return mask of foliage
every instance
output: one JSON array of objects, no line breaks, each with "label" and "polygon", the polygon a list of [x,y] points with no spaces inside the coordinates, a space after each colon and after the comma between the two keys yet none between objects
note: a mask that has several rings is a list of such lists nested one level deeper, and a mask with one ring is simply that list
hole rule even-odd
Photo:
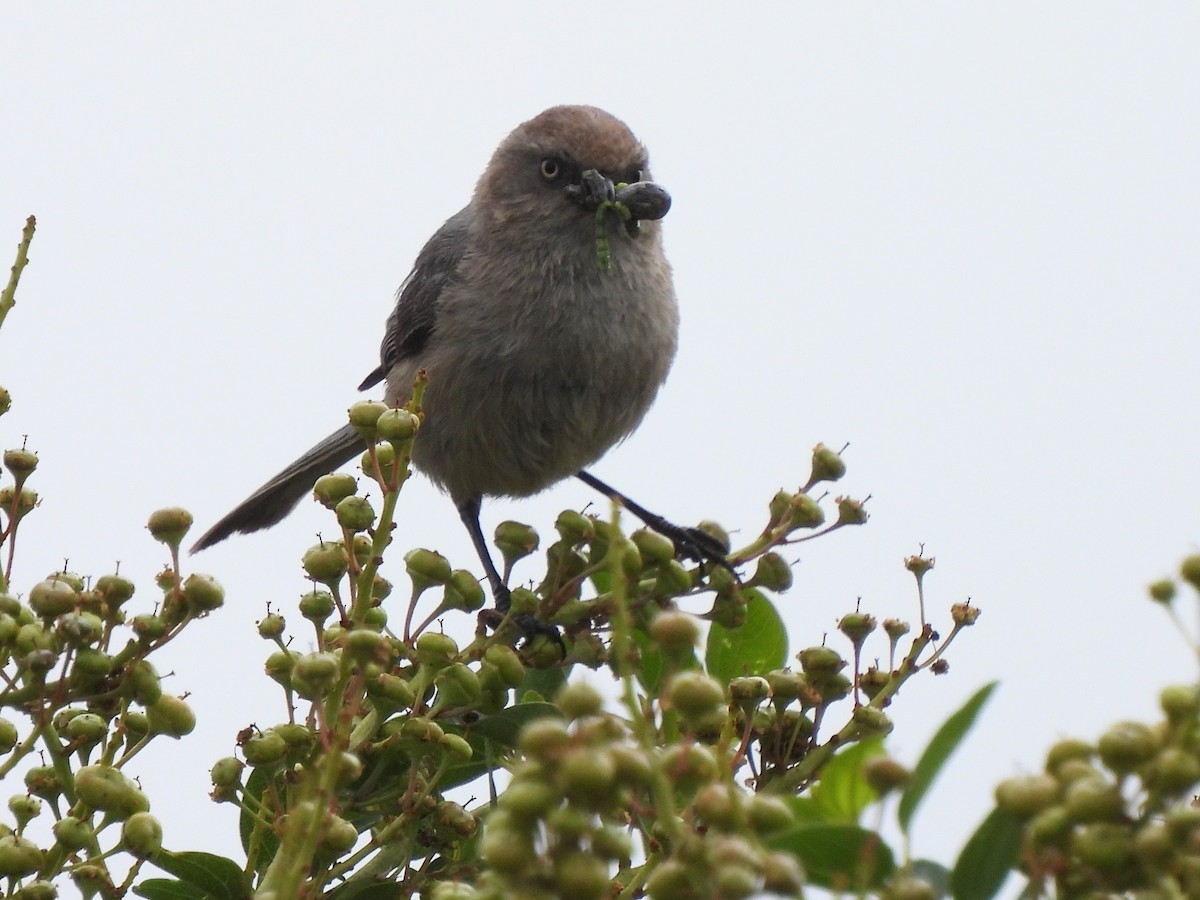
[{"label": "foliage", "polygon": [[[626,535],[619,517],[561,513],[537,588],[515,588],[507,616],[488,608],[477,577],[425,548],[403,555],[409,590],[405,598],[380,574],[422,419],[420,381],[407,407],[356,403],[349,419],[367,440],[361,480],[339,473],[319,479],[313,494],[336,518],[338,538],[311,546],[301,558],[311,584],[288,617],[312,634],[293,640],[284,614],[269,611],[257,626],[269,649],[265,673],[280,686],[284,703],[276,725],[240,732],[237,753],[212,766],[213,801],[235,805],[245,859],[235,861],[171,844],[133,777],[138,754],[152,741],[186,736],[197,723],[184,699],[164,694],[150,657],[221,606],[224,592],[211,576],[181,570],[179,548],[192,522],[184,509],[161,509],[150,516],[150,533],[170,551],[152,610],[132,614],[133,583],[116,573],[91,580],[67,571],[52,573],[19,597],[9,586],[17,531],[38,500],[27,482],[38,460],[24,448],[3,454],[12,483],[0,488],[0,545],[9,560],[0,585],[0,705],[20,723],[0,719],[0,774],[26,767],[25,788],[8,803],[15,825],[0,827],[0,874],[9,880],[5,896],[52,897],[67,877],[87,896],[167,898],[456,898],[745,897],[762,892],[798,897],[804,884],[900,897],[944,890],[956,874],[892,848],[878,829],[861,823],[887,796],[898,797],[898,829],[905,839],[920,802],[995,686],[986,686],[941,728],[912,772],[884,754],[891,705],[908,678],[944,669],[946,647],[980,612],[968,603],[953,605],[945,638],[924,617],[924,580],[934,560],[921,554],[904,561],[917,583],[919,626],[854,610],[839,622],[839,650],[824,641],[793,652],[773,598],[792,585],[785,547],[866,522],[862,501],[815,493],[846,473],[840,454],[818,444],[805,485],[772,497],[761,532],[741,549],[713,522],[699,526],[728,549],[728,566],[684,562],[669,539],[644,527]],[[494,537],[506,568],[538,551],[542,537],[530,526],[506,521]],[[588,668],[611,672],[620,688],[615,704],[573,674]],[[464,646],[438,626],[457,618],[476,623]],[[883,641],[887,666],[863,664]],[[8,312],[25,250],[0,308]],[[29,823],[53,820],[40,844]]]}]

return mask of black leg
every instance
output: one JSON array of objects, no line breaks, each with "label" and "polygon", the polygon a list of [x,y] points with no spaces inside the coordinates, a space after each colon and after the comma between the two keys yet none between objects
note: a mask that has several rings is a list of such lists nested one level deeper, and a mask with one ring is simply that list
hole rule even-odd
[{"label": "black leg", "polygon": [[456,503],[460,517],[467,529],[478,556],[482,564],[498,610],[503,613],[507,612],[511,604],[511,596],[492,560],[480,524],[481,497],[474,496]]},{"label": "black leg", "polygon": [[672,540],[679,554],[700,563],[712,563],[733,571],[726,558],[727,550],[717,539],[698,528],[677,525],[656,514],[649,511],[618,491],[598,479],[584,469],[575,475],[583,482],[630,511],[649,527]]}]

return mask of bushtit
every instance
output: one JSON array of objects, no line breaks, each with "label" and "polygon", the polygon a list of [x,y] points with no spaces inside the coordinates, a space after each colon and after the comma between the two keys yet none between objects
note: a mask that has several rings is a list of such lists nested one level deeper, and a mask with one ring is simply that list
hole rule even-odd
[{"label": "bushtit", "polygon": [[[679,528],[644,510],[583,470],[637,427],[666,377],[676,349],[678,316],[670,268],[662,252],[659,221],[670,206],[669,195],[649,179],[646,150],[623,123],[599,108],[559,105],[520,125],[500,143],[466,207],[441,226],[421,251],[387,321],[379,366],[359,385],[362,391],[386,380],[385,401],[394,406],[407,402],[418,370],[428,372],[423,424],[414,446],[413,463],[451,497],[470,533],[500,610],[508,607],[508,592],[491,559],[478,521],[484,496],[528,496],[572,474],[620,502],[697,558],[719,558],[723,550],[696,529]],[[280,522],[320,477],[364,451],[364,440],[347,424],[313,447],[211,528],[191,549],[203,550],[235,532],[252,532]]]}]

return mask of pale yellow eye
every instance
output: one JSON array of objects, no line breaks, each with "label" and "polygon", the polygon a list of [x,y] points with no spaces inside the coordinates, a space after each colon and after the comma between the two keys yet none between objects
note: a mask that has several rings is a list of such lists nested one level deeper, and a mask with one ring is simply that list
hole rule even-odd
[{"label": "pale yellow eye", "polygon": [[562,171],[562,167],[558,160],[551,158],[546,158],[541,161],[539,165],[540,174],[547,180],[554,180],[558,178]]}]

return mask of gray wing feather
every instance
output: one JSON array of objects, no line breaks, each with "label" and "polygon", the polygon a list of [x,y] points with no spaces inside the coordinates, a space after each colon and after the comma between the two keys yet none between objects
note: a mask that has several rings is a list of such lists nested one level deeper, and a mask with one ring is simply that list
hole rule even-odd
[{"label": "gray wing feather", "polygon": [[396,304],[388,319],[380,353],[381,362],[359,386],[359,390],[365,390],[383,381],[395,364],[420,352],[435,332],[437,301],[445,287],[459,276],[459,265],[465,253],[471,218],[470,207],[466,207],[444,223],[418,254],[413,270],[398,291]]},{"label": "gray wing feather", "polygon": [[[471,214],[468,206],[444,223],[419,253],[412,272],[399,289],[395,306],[389,317],[381,349],[381,364],[360,384],[360,391],[382,382],[396,363],[421,351],[435,332],[437,301],[443,290],[458,277],[459,265],[465,253]],[[351,426],[347,425],[327,437],[270,480],[204,534],[191,549],[193,553],[213,545],[236,532],[247,533],[270,527],[283,519],[312,487],[318,478],[344,464],[366,448],[365,442]]]},{"label": "gray wing feather", "polygon": [[351,425],[346,425],[317,444],[266,483],[206,532],[190,549],[193,554],[221,541],[235,532],[247,533],[263,529],[278,523],[293,509],[321,476],[330,472],[352,459],[366,448],[366,442]]}]

